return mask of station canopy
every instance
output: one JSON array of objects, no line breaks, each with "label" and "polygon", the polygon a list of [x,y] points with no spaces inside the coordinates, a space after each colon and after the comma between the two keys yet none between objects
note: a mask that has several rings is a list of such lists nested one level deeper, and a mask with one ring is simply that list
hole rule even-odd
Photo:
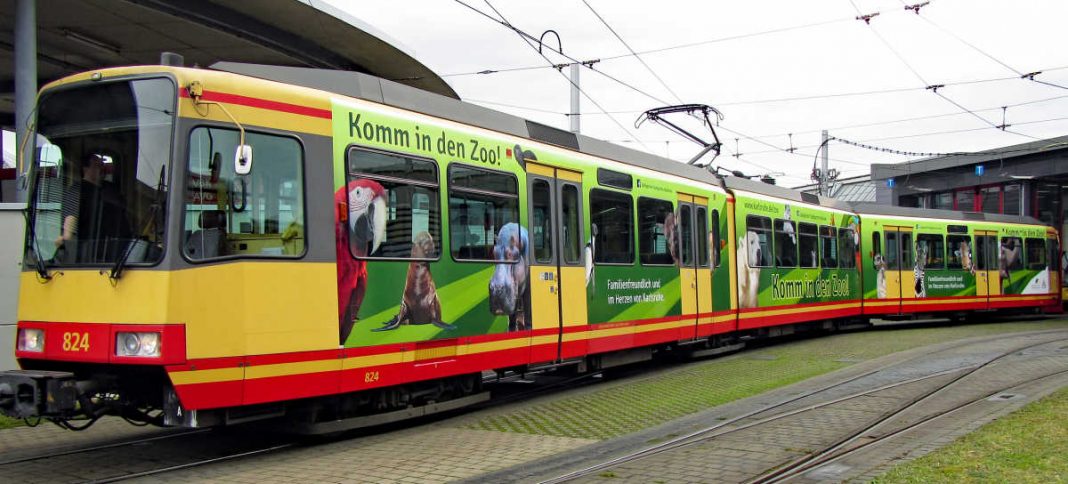
[{"label": "station canopy", "polygon": [[[162,51],[182,54],[186,66],[208,66],[220,61],[344,70],[365,73],[457,99],[458,95],[448,84],[402,47],[374,28],[320,0],[258,0],[251,2],[240,0],[37,0],[36,4],[38,87],[69,74],[105,67],[159,63]],[[0,125],[10,129],[14,124],[14,36],[16,0],[0,0],[0,43]]]}]

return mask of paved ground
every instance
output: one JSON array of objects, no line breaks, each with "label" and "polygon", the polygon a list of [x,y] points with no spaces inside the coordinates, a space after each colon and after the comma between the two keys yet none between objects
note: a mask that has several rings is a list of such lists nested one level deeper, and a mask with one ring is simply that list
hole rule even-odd
[{"label": "paved ground", "polygon": [[[846,368],[753,397],[688,415],[647,429],[607,439],[547,435],[535,428],[505,432],[481,429],[475,424],[486,420],[485,411],[389,432],[316,444],[149,477],[142,481],[266,483],[271,482],[439,482],[462,480],[485,482],[535,482],[623,454],[783,400],[791,395],[880,368],[916,359],[916,363],[879,375],[879,381],[932,372],[977,360],[1028,338],[1068,338],[1068,331],[1057,334],[976,338],[966,349],[958,341],[924,347],[862,362],[848,361]],[[641,482],[737,482],[819,446],[839,430],[867,420],[907,397],[907,388],[889,390],[806,421],[791,421],[755,434],[734,436],[729,444],[694,445],[684,454],[665,455],[661,460],[647,460],[614,469],[604,475]],[[170,439],[73,458],[56,458],[27,465],[0,466],[0,479],[11,481],[69,482],[102,478],[146,467],[167,465],[212,444],[228,447],[239,446],[242,434],[204,433],[179,439]],[[954,416],[941,429],[918,433],[854,460],[835,463],[805,476],[816,481],[865,480],[900,459],[919,456],[1068,383],[1068,378],[1024,388],[1013,397],[995,400],[968,415]],[[108,420],[86,433],[72,433],[48,426],[0,431],[0,462],[27,455],[125,439],[137,436],[165,435],[168,431],[131,427],[118,420]],[[976,391],[1033,373],[1068,366],[1068,341],[1041,350],[1048,352],[1019,358],[1016,366],[991,373]],[[489,411],[498,414],[545,407],[538,403],[560,399],[582,402],[575,394],[600,395],[604,388],[619,388],[626,380],[570,391]],[[674,370],[666,368],[635,378],[648,379],[671,374]],[[875,379],[857,385],[877,385]],[[248,435],[245,440],[259,440],[257,435]],[[585,480],[607,480],[596,476]]]}]

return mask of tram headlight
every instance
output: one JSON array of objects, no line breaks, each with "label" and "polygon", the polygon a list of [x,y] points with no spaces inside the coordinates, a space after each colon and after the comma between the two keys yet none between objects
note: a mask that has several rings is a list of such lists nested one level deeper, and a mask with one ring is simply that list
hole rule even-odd
[{"label": "tram headlight", "polygon": [[160,338],[160,333],[156,332],[118,332],[116,335],[116,356],[127,357],[159,357],[161,349]]},{"label": "tram headlight", "polygon": [[44,336],[44,330],[40,329],[20,328],[18,331],[17,347],[18,351],[35,352],[43,352],[45,339]]}]

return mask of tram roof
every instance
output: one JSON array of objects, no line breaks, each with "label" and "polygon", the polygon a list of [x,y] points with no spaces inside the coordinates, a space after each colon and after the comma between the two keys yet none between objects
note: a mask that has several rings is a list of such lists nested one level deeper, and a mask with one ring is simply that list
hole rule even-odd
[{"label": "tram roof", "polygon": [[995,214],[979,212],[967,212],[937,209],[924,209],[863,202],[850,204],[855,212],[862,214],[906,217],[916,217],[968,221],[980,221],[1036,225],[1046,225],[1035,217],[1013,215]]},{"label": "tram roof", "polygon": [[723,182],[705,168],[691,165],[613,144],[594,138],[562,130],[473,104],[415,89],[387,80],[364,74],[331,70],[225,62],[213,64],[212,69],[311,88],[370,101],[538,141],[591,155],[693,180],[698,182],[800,202],[836,208],[847,211],[851,209],[847,203],[831,198],[813,195],[786,188],[732,176],[723,177]]},{"label": "tram roof", "polygon": [[[444,96],[458,98],[456,92],[440,77],[416,59],[413,54],[373,27],[328,4],[306,0],[260,0],[251,3],[240,0],[123,0],[101,1],[67,0],[38,0],[37,4],[37,69],[39,86],[74,73],[115,66],[157,64],[162,52],[175,52],[185,57],[185,64],[206,66],[223,60],[281,65],[323,68],[367,73]],[[14,126],[14,36],[16,0],[0,0],[0,24],[0,108],[0,126]]]}]

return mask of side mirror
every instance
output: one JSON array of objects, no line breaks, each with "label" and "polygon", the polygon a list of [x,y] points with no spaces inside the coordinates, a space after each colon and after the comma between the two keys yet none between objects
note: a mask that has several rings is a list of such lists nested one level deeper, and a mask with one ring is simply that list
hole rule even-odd
[{"label": "side mirror", "polygon": [[253,157],[253,151],[251,145],[239,145],[236,150],[234,165],[234,170],[237,175],[247,175],[251,172]]}]

